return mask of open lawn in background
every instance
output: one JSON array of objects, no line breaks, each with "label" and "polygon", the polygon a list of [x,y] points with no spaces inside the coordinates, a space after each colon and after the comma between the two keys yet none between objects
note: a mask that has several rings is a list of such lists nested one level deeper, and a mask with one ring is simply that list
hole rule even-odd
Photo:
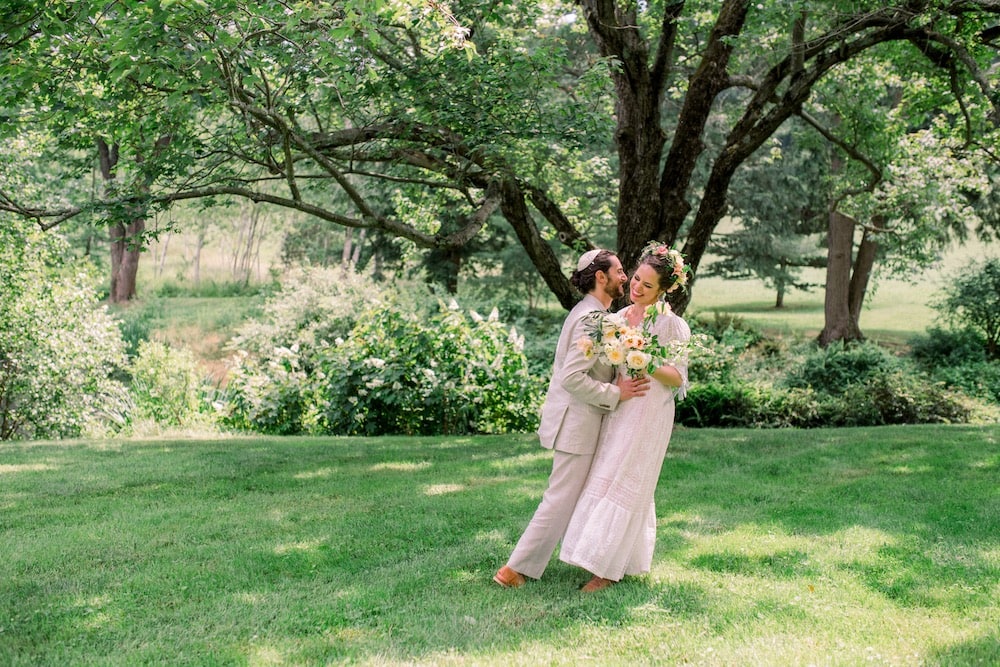
[{"label": "open lawn in background", "polygon": [[[202,256],[204,279],[198,289],[185,277],[190,268],[179,254],[183,246],[174,242],[164,275],[155,275],[155,262],[145,261],[140,268],[138,303],[130,308],[151,306],[154,337],[172,344],[185,344],[210,367],[213,378],[223,375],[224,345],[242,321],[258,313],[264,296],[229,295],[231,260],[217,249],[206,248]],[[862,331],[871,340],[897,349],[932,326],[946,326],[941,314],[935,311],[932,302],[946,285],[949,277],[970,264],[1000,253],[999,246],[972,240],[965,245],[948,247],[939,263],[919,274],[907,278],[877,277],[868,291],[860,322]],[[756,280],[737,281],[706,277],[698,279],[693,289],[693,299],[686,316],[711,319],[717,314],[740,319],[768,335],[808,340],[814,340],[824,326],[824,292],[820,286],[808,291],[791,290],[785,295],[785,308],[774,308],[776,293]],[[275,242],[267,245],[261,260],[265,274],[277,266],[279,248]],[[825,281],[825,270],[805,269],[800,277],[803,282],[820,285]],[[542,302],[542,308],[551,312],[553,320],[561,320],[565,313],[553,299]],[[706,256],[706,266],[714,259]],[[164,292],[171,296],[156,296]]]},{"label": "open lawn in background", "polygon": [[1000,665],[1000,427],[911,426],[827,430],[675,430],[657,491],[658,539],[653,571],[593,595],[577,592],[588,575],[555,559],[542,579],[517,590],[500,590],[490,578],[508,555],[543,492],[551,458],[532,435],[454,438],[252,438],[4,443],[0,453],[0,665],[540,665],[619,664],[708,665]]}]

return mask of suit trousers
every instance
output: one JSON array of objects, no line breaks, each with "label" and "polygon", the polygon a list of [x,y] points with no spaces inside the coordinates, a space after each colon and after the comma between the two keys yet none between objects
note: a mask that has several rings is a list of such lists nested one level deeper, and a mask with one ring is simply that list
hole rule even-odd
[{"label": "suit trousers", "polygon": [[593,453],[582,455],[555,450],[553,454],[553,466],[546,489],[538,507],[518,542],[507,563],[513,570],[533,579],[541,577],[566,529],[586,480],[594,457]]}]

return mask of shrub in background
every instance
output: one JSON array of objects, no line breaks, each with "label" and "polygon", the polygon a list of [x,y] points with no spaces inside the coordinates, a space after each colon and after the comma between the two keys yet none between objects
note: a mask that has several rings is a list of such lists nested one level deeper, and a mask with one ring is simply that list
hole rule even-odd
[{"label": "shrub in background", "polygon": [[1000,405],[1000,362],[988,362],[984,361],[956,366],[943,366],[936,368],[931,375],[946,386],[960,391],[972,397]]},{"label": "shrub in background", "polygon": [[279,289],[266,299],[260,317],[246,323],[238,329],[228,348],[234,351],[240,350],[259,359],[268,359],[275,349],[295,350],[301,361],[307,367],[317,347],[347,336],[353,327],[360,311],[366,303],[377,303],[383,298],[381,290],[372,278],[350,270],[322,268],[301,268],[292,270],[282,278]]},{"label": "shrub in background", "polygon": [[935,306],[956,326],[977,331],[985,339],[987,357],[992,360],[1000,360],[1000,258],[992,258],[971,265],[952,276],[944,291],[944,296],[938,299]]},{"label": "shrub in background", "polygon": [[850,386],[866,383],[869,379],[894,370],[900,367],[900,361],[885,349],[873,343],[867,342],[845,344],[841,342],[836,342],[824,348],[818,347],[799,364],[791,367],[784,379],[785,386],[796,388],[809,388],[833,396],[839,396]]},{"label": "shrub in background", "polygon": [[720,387],[736,382],[742,356],[751,348],[763,340],[762,334],[746,324],[741,318],[715,313],[712,320],[700,315],[693,317],[690,325],[693,335],[704,334],[708,339],[708,349],[695,348],[690,357],[688,372],[690,382],[696,387],[710,385]]},{"label": "shrub in background", "polygon": [[370,280],[338,270],[311,274],[306,286],[294,279],[267,304],[264,321],[248,324],[234,342],[240,349],[225,392],[226,422],[234,427],[271,433],[406,434],[485,433],[533,430],[541,393],[539,380],[530,374],[521,337],[500,323],[496,313],[487,318],[462,312],[455,304],[447,307],[432,297],[427,288],[417,285],[380,289]]},{"label": "shrub in background", "polygon": [[732,346],[718,344],[717,354],[730,355],[722,364],[729,372],[708,372],[692,364],[692,387],[677,408],[677,422],[690,426],[789,427],[851,426],[916,423],[968,422],[976,409],[966,396],[949,390],[945,384],[922,372],[907,360],[898,358],[875,343],[835,344],[823,349],[811,342],[776,352],[776,343],[760,340],[757,344],[738,353]]},{"label": "shrub in background", "polygon": [[133,432],[144,430],[143,424],[154,424],[160,427],[186,427],[212,424],[209,400],[210,392],[197,361],[189,349],[174,347],[155,341],[143,341],[138,344],[137,354],[130,367],[131,378],[130,393],[132,399],[130,421]]},{"label": "shrub in background", "polygon": [[967,400],[950,392],[940,383],[936,383],[907,360],[897,357],[881,346],[868,341],[848,344],[838,343],[816,349],[789,370],[782,385],[793,388],[812,388],[820,399],[818,424],[829,426],[863,426],[912,423],[966,422],[972,412]]},{"label": "shrub in background", "polygon": [[312,385],[317,409],[313,420],[315,432],[351,434],[452,434],[521,432],[535,429],[542,383],[530,374],[523,350],[523,339],[500,322],[496,312],[486,319],[473,312],[466,314],[454,303],[426,316],[416,317],[403,310],[376,307],[368,310],[349,337],[325,350]]},{"label": "shrub in background", "polygon": [[125,389],[114,377],[125,365],[124,347],[118,326],[104,307],[99,306],[94,286],[100,282],[92,267],[79,263],[63,264],[64,243],[57,235],[41,233],[19,218],[5,218],[0,226],[0,440],[70,437],[114,427],[115,415],[107,406],[121,404]]},{"label": "shrub in background", "polygon": [[986,361],[986,342],[981,333],[971,328],[947,329],[932,326],[925,334],[914,336],[908,341],[909,356],[923,371],[932,372],[943,366],[955,366],[980,363]]},{"label": "shrub in background", "polygon": [[986,340],[980,332],[971,328],[948,330],[935,327],[928,330],[925,335],[915,336],[909,341],[910,357],[919,368],[933,378],[954,389],[962,391],[970,396],[995,403],[1000,403],[1000,361],[987,361]]},{"label": "shrub in background", "polygon": [[294,344],[290,347],[276,346],[270,350],[266,356],[255,356],[241,349],[234,357],[227,386],[220,394],[224,424],[237,429],[276,435],[295,435],[303,432],[303,416],[306,410],[305,397],[307,374],[303,371],[298,346]]}]

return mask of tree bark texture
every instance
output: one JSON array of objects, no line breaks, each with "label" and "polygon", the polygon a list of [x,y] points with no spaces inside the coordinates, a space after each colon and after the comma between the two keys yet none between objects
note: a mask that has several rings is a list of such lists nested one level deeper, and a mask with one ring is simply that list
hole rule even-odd
[{"label": "tree bark texture", "polygon": [[543,239],[535,223],[525,202],[525,194],[513,178],[503,178],[501,185],[501,209],[505,218],[512,226],[516,235],[542,278],[564,308],[569,309],[579,300],[580,296],[563,275],[559,260],[554,251]]},{"label": "tree bark texture", "polygon": [[[136,282],[141,250],[141,236],[145,228],[145,220],[143,216],[128,222],[115,221],[110,224],[109,232],[111,268],[109,297],[110,303],[125,303],[136,297]],[[98,139],[97,144],[100,168],[106,194],[110,197],[114,197],[115,189],[116,170],[118,162],[118,145],[108,145],[103,139]]]},{"label": "tree bark texture", "polygon": [[835,211],[830,211],[828,223],[828,254],[824,310],[825,318],[825,325],[818,338],[818,343],[824,347],[837,340],[850,341],[863,339],[858,323],[851,312],[850,305],[853,238],[856,223],[854,219]]},{"label": "tree bark texture", "polygon": [[859,245],[855,259],[849,287],[848,306],[852,318],[860,330],[860,316],[867,289],[878,252],[878,244],[873,233],[866,230]]}]

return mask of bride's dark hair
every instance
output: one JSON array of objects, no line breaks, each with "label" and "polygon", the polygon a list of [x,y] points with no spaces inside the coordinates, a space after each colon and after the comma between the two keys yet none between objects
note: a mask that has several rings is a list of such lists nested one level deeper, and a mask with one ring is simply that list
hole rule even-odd
[{"label": "bride's dark hair", "polygon": [[639,262],[636,267],[636,271],[641,265],[646,265],[652,268],[658,276],[659,288],[663,290],[664,294],[672,287],[676,279],[673,264],[667,258],[650,254],[646,254],[640,258]]},{"label": "bride's dark hair", "polygon": [[665,293],[673,291],[679,287],[684,289],[688,281],[688,273],[690,269],[685,264],[679,251],[673,250],[666,245],[652,240],[643,250],[636,268],[644,264],[650,266],[657,273],[659,280],[659,286]]}]

